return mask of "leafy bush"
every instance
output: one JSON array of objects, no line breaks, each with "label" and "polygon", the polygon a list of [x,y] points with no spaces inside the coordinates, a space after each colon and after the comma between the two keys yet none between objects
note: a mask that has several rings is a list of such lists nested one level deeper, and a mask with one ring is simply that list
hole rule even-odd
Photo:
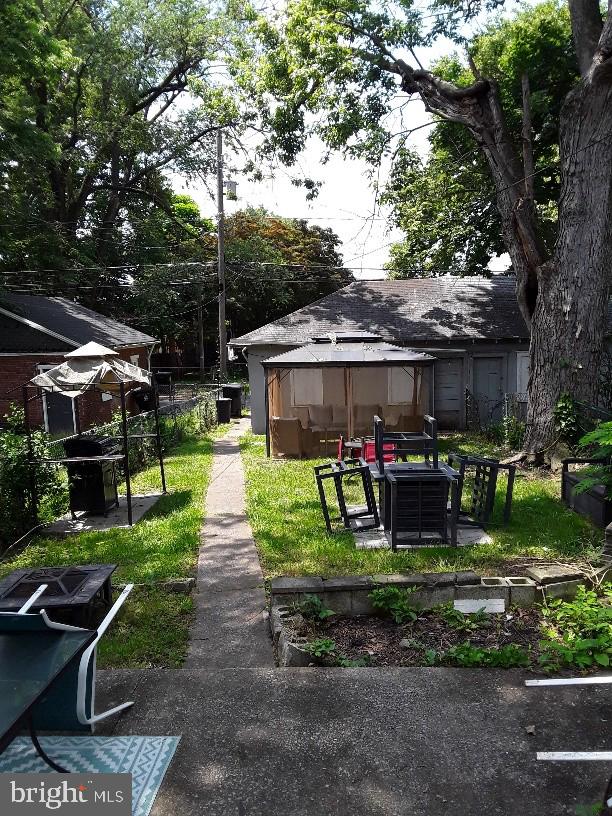
[{"label": "leafy bush", "polygon": [[[23,410],[14,405],[5,417],[5,427],[0,433],[0,550],[4,548],[24,534],[31,528],[33,519],[30,495],[30,472],[28,464],[29,455],[24,423],[25,419]],[[40,520],[50,520],[63,510],[66,500],[66,486],[62,481],[56,467],[39,460],[46,458],[48,437],[43,431],[35,430],[31,433],[33,462],[32,473],[35,480]]]},{"label": "leafy bush", "polygon": [[369,593],[369,597],[372,603],[373,608],[379,611],[390,615],[397,624],[402,624],[416,620],[418,615],[410,602],[410,595],[414,592],[416,588],[401,588],[390,586],[375,589]]},{"label": "leafy bush", "polygon": [[580,471],[581,478],[575,488],[576,492],[583,492],[597,485],[603,485],[606,489],[608,496],[612,498],[612,421],[599,424],[595,429],[581,437],[579,446],[582,451],[595,459],[601,459],[603,463],[590,466]]},{"label": "leafy bush", "polygon": [[546,637],[540,643],[542,654],[539,660],[544,667],[555,668],[561,663],[587,668],[597,665],[606,667],[610,665],[612,653],[612,585],[606,583],[598,593],[583,586],[579,587],[573,601],[552,601],[549,606],[543,608],[543,614],[548,624],[545,630]]}]

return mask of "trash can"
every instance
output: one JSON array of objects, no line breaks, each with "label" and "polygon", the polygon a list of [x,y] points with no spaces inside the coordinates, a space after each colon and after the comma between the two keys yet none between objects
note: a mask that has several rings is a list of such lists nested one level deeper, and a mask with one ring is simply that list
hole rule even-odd
[{"label": "trash can", "polygon": [[223,397],[231,399],[231,416],[235,418],[241,418],[241,412],[242,385],[235,382],[233,383],[227,383],[222,385],[222,391]]},{"label": "trash can", "polygon": [[230,398],[220,397],[216,400],[217,420],[218,424],[226,424],[230,422],[231,418],[231,411],[232,401]]}]

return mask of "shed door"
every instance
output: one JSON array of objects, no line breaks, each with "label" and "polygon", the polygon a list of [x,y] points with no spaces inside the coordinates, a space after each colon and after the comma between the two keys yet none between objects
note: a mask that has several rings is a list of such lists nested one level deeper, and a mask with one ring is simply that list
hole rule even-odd
[{"label": "shed door", "polygon": [[463,396],[461,387],[463,362],[459,357],[450,359],[437,359],[434,366],[434,414],[441,429],[456,429],[461,427],[462,405]]},{"label": "shed door", "polygon": [[473,392],[478,405],[480,423],[483,428],[492,423],[498,422],[502,419],[503,413],[504,378],[504,357],[474,357],[473,362]]}]

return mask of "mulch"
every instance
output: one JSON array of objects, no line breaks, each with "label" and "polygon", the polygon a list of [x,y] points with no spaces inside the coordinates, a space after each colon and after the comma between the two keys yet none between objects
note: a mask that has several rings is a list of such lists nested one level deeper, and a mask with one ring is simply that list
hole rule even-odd
[{"label": "mulch", "polygon": [[[534,664],[539,654],[539,642],[542,636],[541,629],[542,615],[536,607],[522,609],[518,608],[506,613],[487,615],[485,621],[474,621],[471,629],[453,627],[434,611],[423,612],[415,622],[401,625],[386,617],[368,616],[348,618],[334,617],[312,625],[313,631],[309,638],[328,638],[336,642],[336,653],[352,660],[367,658],[370,665],[383,666],[426,666],[425,654],[429,649],[434,650],[439,654],[468,641],[475,647],[498,649],[508,644],[516,644],[527,651],[531,646]],[[410,646],[404,642],[401,646],[400,641],[410,641]]]}]

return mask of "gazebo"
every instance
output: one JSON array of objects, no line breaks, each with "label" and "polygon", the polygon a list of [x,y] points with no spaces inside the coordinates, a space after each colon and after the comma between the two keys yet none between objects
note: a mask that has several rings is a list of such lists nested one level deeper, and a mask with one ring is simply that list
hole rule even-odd
[{"label": "gazebo", "polygon": [[[165,477],[156,393],[154,394],[153,405],[155,424],[154,433],[134,436],[128,433],[126,399],[133,388],[145,385],[156,387],[151,373],[124,360],[114,351],[94,342],[90,342],[65,355],[64,362],[32,378],[23,388],[23,401],[30,458],[32,462],[33,452],[29,411],[29,403],[40,395],[41,391],[61,394],[73,400],[90,391],[97,391],[119,397],[121,413],[121,437],[116,440],[119,444],[119,452],[106,454],[77,456],[43,460],[52,464],[99,463],[109,462],[122,464],[125,476],[128,525],[132,526],[132,498],[129,467],[129,439],[146,436],[155,439],[160,469],[163,493],[166,492]],[[31,469],[31,487],[33,516],[37,516],[37,498],[34,477]],[[80,437],[79,411],[75,411],[77,430]]]},{"label": "gazebo", "polygon": [[266,438],[267,455],[316,456],[342,435],[347,438],[372,434],[374,415],[380,416],[389,430],[418,431],[423,429],[423,416],[433,410],[433,357],[425,353],[387,343],[376,335],[357,333],[353,334],[338,334],[314,338],[311,343],[263,361],[265,374]]}]

